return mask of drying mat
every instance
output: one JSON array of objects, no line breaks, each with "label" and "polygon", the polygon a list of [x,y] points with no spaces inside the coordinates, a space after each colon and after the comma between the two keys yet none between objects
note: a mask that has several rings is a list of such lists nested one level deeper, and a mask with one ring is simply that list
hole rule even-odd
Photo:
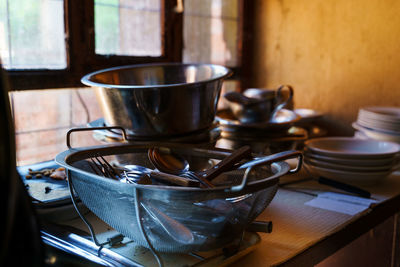
[{"label": "drying mat", "polygon": [[[252,253],[236,262],[231,266],[250,266],[254,267],[259,266],[274,266],[284,262],[300,253],[321,240],[341,229],[370,211],[370,208],[354,216],[305,205],[303,204],[315,198],[315,196],[280,188],[267,210],[262,213],[257,219],[260,220],[273,220],[274,224],[274,230],[269,234],[260,234],[262,239],[261,243],[257,249]],[[383,183],[373,186],[364,188],[372,192],[372,197],[379,203],[400,194],[400,171],[388,177]],[[310,192],[335,191],[314,181],[296,184],[290,187]]]},{"label": "drying mat", "polygon": [[[183,253],[160,253],[165,267],[180,266],[227,266],[245,256],[258,248],[261,243],[261,238],[259,234],[246,232],[238,252],[227,258],[223,254],[222,249],[216,249],[211,251],[201,252],[196,252],[196,256]],[[157,266],[157,263],[151,251],[143,247],[136,244],[125,236],[121,243],[115,245],[112,247],[106,244],[104,247],[137,263],[147,266]],[[100,242],[102,242],[119,234],[119,233],[99,219],[93,213],[89,213],[86,217],[92,224],[95,228],[96,234]],[[77,219],[62,223],[64,224],[81,230],[86,232],[87,228],[81,219]],[[197,256],[204,257],[200,260]]]}]

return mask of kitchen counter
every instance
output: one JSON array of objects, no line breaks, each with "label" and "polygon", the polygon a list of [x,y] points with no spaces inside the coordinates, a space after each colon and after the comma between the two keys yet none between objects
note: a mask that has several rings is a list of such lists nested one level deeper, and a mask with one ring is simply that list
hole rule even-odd
[{"label": "kitchen counter", "polygon": [[[372,193],[371,197],[375,203],[363,203],[362,199],[355,209],[349,208],[348,203],[328,203],[326,207],[315,207],[311,201],[316,202],[316,195],[321,194],[328,191],[340,193],[339,198],[344,193],[319,184],[315,181],[310,181],[294,184],[280,189],[268,208],[262,213],[258,219],[265,220],[273,220],[274,228],[271,234],[261,234],[262,238],[261,244],[255,251],[236,262],[234,266],[314,266],[340,249],[400,211],[400,173],[396,172],[386,178],[382,183],[364,188]],[[357,212],[358,207],[361,211],[353,215],[349,214]],[[391,251],[398,251],[396,245]],[[304,172],[298,176],[304,176]],[[281,181],[286,181],[284,177]]]},{"label": "kitchen counter", "polygon": [[[280,187],[272,202],[257,220],[273,221],[273,233],[260,233],[261,241],[256,245],[254,250],[248,254],[235,260],[232,266],[312,266],[320,262],[397,213],[400,209],[400,173],[393,173],[380,184],[363,188],[370,191],[372,195],[371,199],[352,197],[348,194],[321,184],[313,180],[307,180]],[[133,245],[133,242],[125,238],[122,243],[115,247],[104,247],[127,257],[134,255],[133,260],[142,264],[152,266],[156,263],[151,253],[145,249],[139,249]],[[192,265],[200,260],[180,255],[162,254],[166,266],[177,266]],[[88,218],[92,218],[100,240],[104,240],[115,232],[88,213]],[[88,232],[86,227],[79,218],[62,223]],[[305,178],[307,174],[303,171],[298,174],[280,178],[283,183]],[[391,251],[398,251],[395,245]],[[217,263],[225,263],[228,261],[217,261]]]}]

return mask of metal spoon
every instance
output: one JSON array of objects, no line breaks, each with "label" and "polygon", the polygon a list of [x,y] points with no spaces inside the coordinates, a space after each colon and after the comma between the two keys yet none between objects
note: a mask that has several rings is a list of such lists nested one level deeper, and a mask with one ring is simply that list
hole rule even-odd
[{"label": "metal spoon", "polygon": [[154,221],[158,223],[169,235],[171,237],[176,241],[183,244],[189,244],[193,243],[194,239],[193,232],[185,226],[179,222],[165,214],[149,202],[144,200],[140,200],[141,205]]},{"label": "metal spoon", "polygon": [[[158,148],[149,149],[148,154],[150,160],[154,165],[157,169],[163,172],[177,174],[182,175],[186,175],[191,178],[196,178],[205,185],[209,187],[213,187],[213,185],[209,182],[222,173],[231,170],[235,164],[243,159],[251,156],[251,148],[248,146],[243,146],[232,153],[228,156],[223,159],[217,164],[211,168],[207,170],[199,172],[193,172],[189,171],[189,164],[186,160],[179,156],[172,153],[168,153],[168,159],[174,158],[173,161],[179,162],[176,164],[164,164],[169,161],[165,159],[165,154],[161,153]],[[180,168],[176,166],[183,166]]]},{"label": "metal spoon", "polygon": [[123,173],[122,177],[124,177],[122,181],[130,183],[141,183],[137,181],[146,180],[142,177],[148,176],[162,183],[166,183],[180,186],[191,187],[199,187],[199,182],[196,180],[186,179],[179,176],[167,173],[158,172],[148,168],[138,165],[125,165],[123,168]]},{"label": "metal spoon", "polygon": [[172,174],[179,175],[189,170],[189,165],[188,161],[179,155],[171,152],[169,149],[159,148],[149,148],[148,153],[148,157],[152,164],[160,171]]},{"label": "metal spoon", "polygon": [[160,171],[164,173],[167,173],[175,175],[179,175],[186,178],[198,180],[203,186],[208,187],[214,187],[208,180],[200,178],[195,175],[191,175],[189,168],[189,163],[183,158],[176,154],[170,153],[171,152],[165,153],[160,153],[160,150],[157,148],[149,148],[148,153],[148,157],[151,163]]}]

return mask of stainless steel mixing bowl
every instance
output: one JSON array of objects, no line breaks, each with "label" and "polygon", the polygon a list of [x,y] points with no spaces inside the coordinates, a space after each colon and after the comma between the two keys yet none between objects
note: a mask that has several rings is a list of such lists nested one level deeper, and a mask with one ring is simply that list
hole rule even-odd
[{"label": "stainless steel mixing bowl", "polygon": [[103,113],[106,124],[112,126],[117,125],[126,128],[129,134],[146,137],[169,136],[175,136],[209,128],[213,123],[223,81],[231,74],[230,70],[222,66],[205,64],[158,63],[117,67],[98,71],[87,75],[82,78],[82,84],[94,87]]}]

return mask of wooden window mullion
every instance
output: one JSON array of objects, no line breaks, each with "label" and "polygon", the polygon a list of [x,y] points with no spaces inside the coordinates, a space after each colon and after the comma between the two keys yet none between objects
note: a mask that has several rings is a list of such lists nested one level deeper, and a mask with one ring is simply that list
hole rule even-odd
[{"label": "wooden window mullion", "polygon": [[83,75],[91,71],[94,63],[95,50],[94,29],[94,0],[77,1],[75,0],[65,0],[65,14],[66,36],[67,58],[69,74],[68,75],[75,85],[80,85],[80,80]]},{"label": "wooden window mullion", "polygon": [[244,90],[253,86],[253,80],[252,76],[255,71],[253,68],[253,56],[254,58],[253,49],[254,24],[255,10],[256,6],[253,1],[240,0],[240,9],[239,13],[240,19],[240,30],[241,34],[239,34],[240,38],[239,61],[239,67],[235,76],[240,76],[240,89]]}]

